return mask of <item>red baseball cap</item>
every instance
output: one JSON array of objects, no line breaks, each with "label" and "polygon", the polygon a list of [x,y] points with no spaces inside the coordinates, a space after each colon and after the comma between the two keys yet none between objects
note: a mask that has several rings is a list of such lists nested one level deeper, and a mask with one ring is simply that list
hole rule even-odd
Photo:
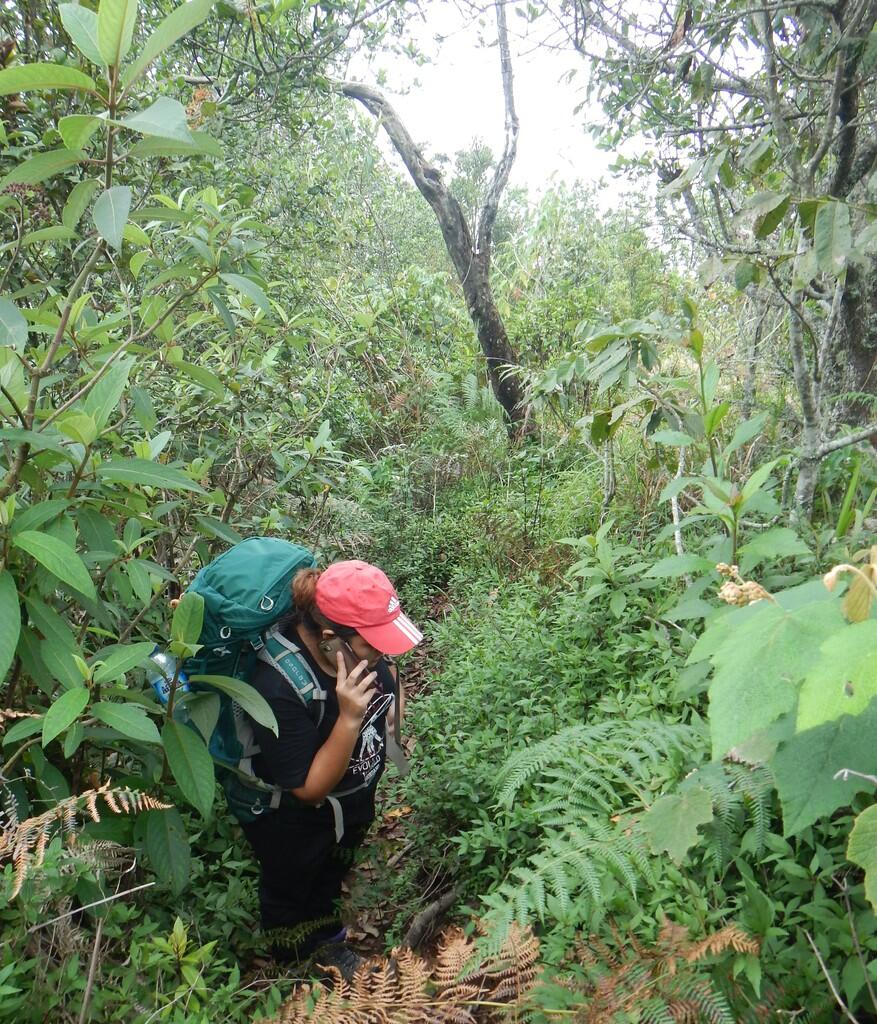
[{"label": "red baseball cap", "polygon": [[316,603],[320,612],[333,622],[354,628],[373,647],[387,655],[398,655],[409,651],[423,639],[423,635],[401,609],[398,595],[388,578],[379,568],[360,560],[347,560],[334,563],[321,573],[316,584]]}]

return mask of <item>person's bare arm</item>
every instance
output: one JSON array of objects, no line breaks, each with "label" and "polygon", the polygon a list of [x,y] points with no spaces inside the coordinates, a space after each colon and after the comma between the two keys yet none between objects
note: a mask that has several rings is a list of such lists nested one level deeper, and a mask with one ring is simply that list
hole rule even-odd
[{"label": "person's bare arm", "polygon": [[292,790],[293,796],[305,803],[320,803],[339,783],[347,770],[366,710],[375,692],[375,672],[364,674],[368,664],[363,660],[348,675],[342,655],[339,651],[337,658],[338,668],[336,690],[339,706],[339,716],[329,736],[316,753],[303,785]]}]

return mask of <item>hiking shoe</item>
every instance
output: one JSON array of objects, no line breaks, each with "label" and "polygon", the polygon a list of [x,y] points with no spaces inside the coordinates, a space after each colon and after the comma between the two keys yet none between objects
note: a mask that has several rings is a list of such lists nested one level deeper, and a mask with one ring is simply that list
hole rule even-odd
[{"label": "hiking shoe", "polygon": [[326,945],[317,950],[313,957],[313,961],[318,967],[327,968],[335,968],[348,983],[352,981],[357,970],[366,960],[343,941]]}]

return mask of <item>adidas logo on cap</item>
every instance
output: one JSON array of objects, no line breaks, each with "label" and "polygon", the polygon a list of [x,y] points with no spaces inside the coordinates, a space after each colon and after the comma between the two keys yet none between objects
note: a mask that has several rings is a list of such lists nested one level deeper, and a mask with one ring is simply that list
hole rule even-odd
[{"label": "adidas logo on cap", "polygon": [[398,597],[394,595],[390,598],[387,609],[387,613],[392,613],[397,610],[400,606],[400,602]]}]

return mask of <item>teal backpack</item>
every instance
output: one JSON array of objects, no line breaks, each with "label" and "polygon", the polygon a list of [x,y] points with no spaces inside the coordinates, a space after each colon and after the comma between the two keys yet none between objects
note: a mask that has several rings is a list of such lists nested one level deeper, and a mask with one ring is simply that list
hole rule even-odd
[{"label": "teal backpack", "polygon": [[[277,630],[278,622],[293,610],[290,583],[299,570],[316,566],[314,555],[305,548],[277,538],[255,537],[238,543],[200,570],[188,589],[204,598],[204,617],[198,655],[183,662],[182,669],[187,675],[224,675],[247,681],[259,660],[267,661],[287,680],[319,724],[323,716],[326,694],[297,647]],[[211,692],[219,695],[219,715],[207,742],[232,812],[243,823],[279,806],[282,790],[257,778],[251,764],[258,751],[251,720],[229,696],[203,683],[189,682],[194,692]],[[179,718],[187,720],[186,701],[177,704]]]}]

